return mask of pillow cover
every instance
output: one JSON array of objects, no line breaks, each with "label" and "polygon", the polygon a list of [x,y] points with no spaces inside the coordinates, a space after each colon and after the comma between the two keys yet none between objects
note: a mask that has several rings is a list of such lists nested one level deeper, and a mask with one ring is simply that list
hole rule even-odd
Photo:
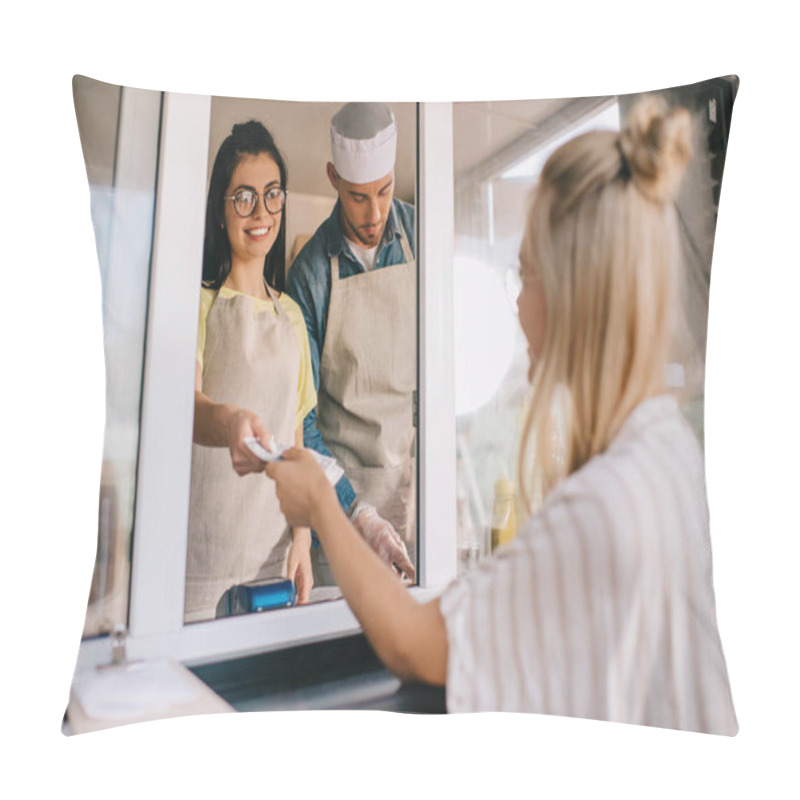
[{"label": "pillow cover", "polygon": [[[183,613],[190,539],[189,484],[198,469],[192,455],[196,342],[201,272],[209,228],[206,203],[217,153],[235,125],[257,119],[271,131],[288,165],[282,277],[340,205],[329,173],[328,123],[340,105],[176,96],[74,78],[76,110],[89,183],[103,288],[107,383],[107,415],[96,564],[67,725],[71,733],[175,714],[236,710],[308,708],[384,708],[398,710],[527,710],[731,734],[737,731],[714,615],[704,475],[692,448],[703,439],[703,384],[711,257],[730,118],[738,80],[730,77],[652,93],[689,110],[693,123],[693,155],[675,203],[684,266],[679,326],[666,375],[687,426],[669,405],[640,409],[622,433],[616,483],[586,467],[559,486],[530,521],[518,498],[510,504],[518,520],[518,536],[490,562],[492,510],[499,478],[513,476],[520,435],[520,411],[528,395],[526,342],[516,326],[517,256],[529,196],[545,160],[560,144],[586,130],[621,128],[639,96],[452,104],[455,369],[458,580],[441,599],[450,650],[446,691],[402,684],[384,671],[367,640],[340,622],[340,637],[324,644],[308,643],[319,634],[297,609],[270,610],[257,618],[233,620],[232,593],[191,622]],[[620,506],[661,534],[646,545],[639,575],[676,601],[702,606],[712,633],[676,631],[682,620],[669,602],[660,615],[623,592],[602,542],[589,535]],[[414,240],[415,215],[426,215],[415,185],[423,144],[417,141],[415,104],[392,104],[399,137],[393,191],[400,201],[386,222],[391,236]],[[290,278],[281,308],[292,321],[287,342],[308,342],[307,372],[319,392],[323,339],[315,342],[314,329],[328,321],[295,299]],[[270,608],[276,590],[258,570],[237,580],[250,611]],[[314,601],[340,598],[317,542],[313,543]],[[677,472],[685,474],[662,509],[642,498],[662,496],[647,481],[671,481]],[[504,631],[498,624],[497,587],[509,595],[502,608],[523,608]],[[514,586],[524,560],[538,589],[531,597]],[[625,443],[644,428],[646,456],[628,457]],[[697,570],[675,576],[661,565],[694,562]],[[663,670],[663,647],[678,666],[675,675]],[[255,206],[267,204],[266,183],[256,186]],[[595,667],[600,649],[613,668],[601,674]],[[171,174],[190,175],[171,196]],[[413,560],[420,546],[413,533],[405,540]],[[574,643],[580,638],[592,644],[591,658]],[[665,478],[657,470],[672,458],[676,464]],[[245,486],[264,478],[251,476],[231,482]],[[166,230],[181,232],[181,241],[163,239]],[[696,669],[710,660],[712,676]]]}]

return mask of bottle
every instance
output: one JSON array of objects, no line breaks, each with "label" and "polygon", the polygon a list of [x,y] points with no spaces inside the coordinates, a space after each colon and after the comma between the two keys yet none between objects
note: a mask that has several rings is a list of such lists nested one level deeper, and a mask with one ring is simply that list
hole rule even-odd
[{"label": "bottle", "polygon": [[494,491],[494,500],[491,533],[491,546],[492,552],[499,546],[509,543],[516,536],[515,488],[513,483],[504,472],[501,477],[496,481]]}]

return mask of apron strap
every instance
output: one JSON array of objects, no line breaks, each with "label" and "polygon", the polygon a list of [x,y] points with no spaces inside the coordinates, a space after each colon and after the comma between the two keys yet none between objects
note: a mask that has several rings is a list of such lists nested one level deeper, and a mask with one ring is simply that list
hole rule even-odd
[{"label": "apron strap", "polygon": [[408,264],[413,263],[414,257],[411,250],[407,233],[401,221],[402,235],[400,241],[405,261]]},{"label": "apron strap", "polygon": [[264,283],[265,288],[274,305],[276,312],[279,317],[285,316],[285,312],[281,304],[280,304],[277,296],[265,280]]}]

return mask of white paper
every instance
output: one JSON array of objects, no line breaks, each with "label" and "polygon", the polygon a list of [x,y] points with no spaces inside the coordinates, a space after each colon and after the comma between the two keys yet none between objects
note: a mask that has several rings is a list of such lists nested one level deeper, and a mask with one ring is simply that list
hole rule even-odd
[{"label": "white paper", "polygon": [[[245,444],[257,457],[266,462],[279,461],[284,450],[289,449],[290,445],[283,445],[276,442],[273,435],[269,442],[270,451],[264,449],[257,437],[249,437],[244,440]],[[325,456],[309,448],[309,451],[323,468],[326,476],[331,484],[335,486],[343,474],[343,470],[333,457]]]}]

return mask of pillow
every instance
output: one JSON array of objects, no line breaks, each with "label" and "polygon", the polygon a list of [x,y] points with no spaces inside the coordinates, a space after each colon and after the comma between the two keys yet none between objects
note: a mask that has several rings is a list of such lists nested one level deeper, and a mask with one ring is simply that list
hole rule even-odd
[{"label": "pillow", "polygon": [[[439,190],[423,172],[417,201],[417,161],[428,141],[417,141],[415,104],[392,104],[399,136],[393,190],[400,202],[389,215],[387,252],[407,238],[424,253],[428,241],[415,242],[416,212],[431,240],[445,230],[453,249],[457,508],[456,537],[446,555],[438,582],[423,581],[420,588],[440,591],[449,654],[446,690],[402,685],[383,670],[371,646],[342,615],[342,601],[306,611],[283,608],[232,621],[231,570],[218,577],[212,604],[192,618],[182,603],[192,554],[190,480],[194,499],[200,449],[221,456],[214,476],[229,470],[228,449],[193,440],[196,340],[218,295],[200,301],[201,264],[211,228],[204,204],[217,152],[234,125],[256,118],[272,131],[289,167],[279,287],[335,209],[335,181],[327,175],[329,118],[342,105],[184,96],[113,86],[76,75],[73,86],[103,283],[107,387],[107,414],[96,559],[81,650],[67,717],[70,733],[165,716],[216,711],[307,708],[378,708],[428,711],[523,710],[733,735],[738,730],[716,625],[702,453],[705,344],[711,260],[721,181],[737,78],[727,77],[650,94],[691,114],[693,154],[673,204],[682,256],[679,326],[670,350],[666,378],[671,395],[635,404],[617,427],[612,441],[551,488],[545,484],[530,515],[514,486],[528,385],[528,344],[515,318],[520,282],[519,248],[532,189],[547,158],[563,143],[590,129],[618,129],[641,98],[633,95],[538,101],[457,102],[452,105],[454,221],[434,227],[426,217]],[[320,341],[309,305],[296,304],[290,276],[284,302],[265,300],[275,320],[287,313],[285,346],[298,347],[300,367],[292,375],[292,417],[320,387]],[[286,577],[292,557],[287,533],[259,561],[275,570],[236,573],[250,611],[265,609],[280,595],[271,580]],[[339,598],[317,540],[310,549],[316,595],[319,601]],[[417,515],[412,501],[404,543],[413,562],[427,545],[416,537]],[[414,261],[390,254],[366,275]],[[268,485],[258,474],[237,479],[230,469],[232,487]],[[363,270],[353,249],[340,256],[354,265],[341,282]],[[301,573],[293,573],[289,604],[303,591]],[[206,559],[216,566],[232,552],[223,548]],[[569,419],[554,427],[554,450]],[[573,395],[563,407],[573,414],[580,401]],[[354,491],[366,497],[370,490],[353,478]],[[622,146],[620,170],[633,169]],[[689,610],[700,609],[702,624],[696,623]],[[162,238],[167,227],[181,238]]]}]

